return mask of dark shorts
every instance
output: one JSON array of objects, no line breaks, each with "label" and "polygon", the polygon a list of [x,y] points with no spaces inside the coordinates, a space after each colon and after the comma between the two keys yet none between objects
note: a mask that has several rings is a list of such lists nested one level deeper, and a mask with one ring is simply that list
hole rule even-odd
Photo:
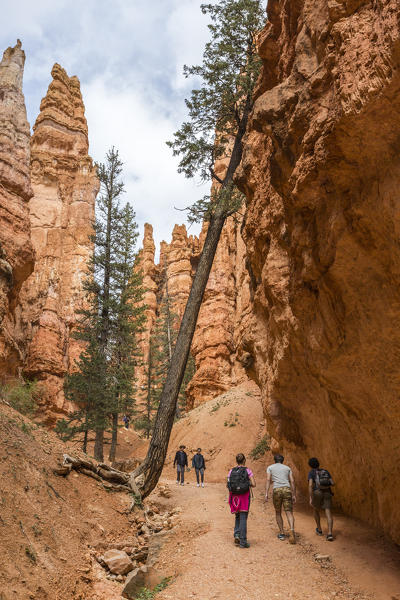
[{"label": "dark shorts", "polygon": [[332,495],[329,491],[315,490],[313,491],[312,502],[314,508],[318,509],[331,509],[332,505]]},{"label": "dark shorts", "polygon": [[292,498],[292,493],[290,487],[282,487],[280,488],[275,488],[273,491],[273,503],[275,510],[280,511],[283,505],[285,511],[293,511]]}]

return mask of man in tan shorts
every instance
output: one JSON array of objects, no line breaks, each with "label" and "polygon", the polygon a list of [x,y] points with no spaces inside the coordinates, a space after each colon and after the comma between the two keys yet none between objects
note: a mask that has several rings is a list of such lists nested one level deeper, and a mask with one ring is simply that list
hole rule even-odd
[{"label": "man in tan shorts", "polygon": [[296,543],[294,528],[293,503],[296,503],[295,484],[292,472],[289,466],[283,464],[285,458],[278,453],[274,458],[275,463],[267,467],[266,502],[268,501],[271,484],[273,485],[273,502],[276,514],[276,519],[279,529],[278,539],[283,540],[286,538],[283,527],[282,510],[282,505],[286,515],[290,529],[289,541],[292,545]]}]

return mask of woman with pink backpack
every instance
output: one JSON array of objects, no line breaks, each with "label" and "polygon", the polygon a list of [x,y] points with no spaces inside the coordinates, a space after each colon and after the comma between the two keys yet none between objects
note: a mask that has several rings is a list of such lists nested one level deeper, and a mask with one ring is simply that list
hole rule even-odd
[{"label": "woman with pink backpack", "polygon": [[229,503],[232,514],[235,514],[234,537],[234,542],[241,548],[249,548],[250,546],[247,540],[247,521],[250,505],[250,489],[256,485],[253,473],[250,468],[246,468],[246,459],[243,453],[236,454],[236,466],[229,471],[227,485],[229,492]]}]

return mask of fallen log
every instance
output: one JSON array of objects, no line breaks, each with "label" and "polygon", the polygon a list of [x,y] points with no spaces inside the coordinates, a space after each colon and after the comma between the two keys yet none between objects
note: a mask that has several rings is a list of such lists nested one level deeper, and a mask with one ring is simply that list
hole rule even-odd
[{"label": "fallen log", "polygon": [[135,497],[131,508],[140,501],[140,492],[137,483],[131,474],[120,471],[104,463],[100,463],[96,464],[88,459],[77,457],[73,457],[64,453],[62,466],[53,469],[53,473],[60,476],[67,476],[72,469],[102,483],[103,487],[109,491],[133,493]]}]

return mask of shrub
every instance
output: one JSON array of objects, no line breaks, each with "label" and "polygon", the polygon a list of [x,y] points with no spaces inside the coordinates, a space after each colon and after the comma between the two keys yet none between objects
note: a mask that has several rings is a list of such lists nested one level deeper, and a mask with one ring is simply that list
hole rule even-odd
[{"label": "shrub", "polygon": [[0,395],[16,410],[22,414],[29,416],[34,415],[38,408],[37,401],[40,397],[40,387],[37,381],[17,380],[15,381],[4,385],[0,387]]},{"label": "shrub", "polygon": [[250,456],[255,460],[259,459],[260,457],[264,455],[266,451],[270,450],[270,446],[269,444],[270,440],[269,436],[265,435],[258,443],[253,449],[250,453]]}]

